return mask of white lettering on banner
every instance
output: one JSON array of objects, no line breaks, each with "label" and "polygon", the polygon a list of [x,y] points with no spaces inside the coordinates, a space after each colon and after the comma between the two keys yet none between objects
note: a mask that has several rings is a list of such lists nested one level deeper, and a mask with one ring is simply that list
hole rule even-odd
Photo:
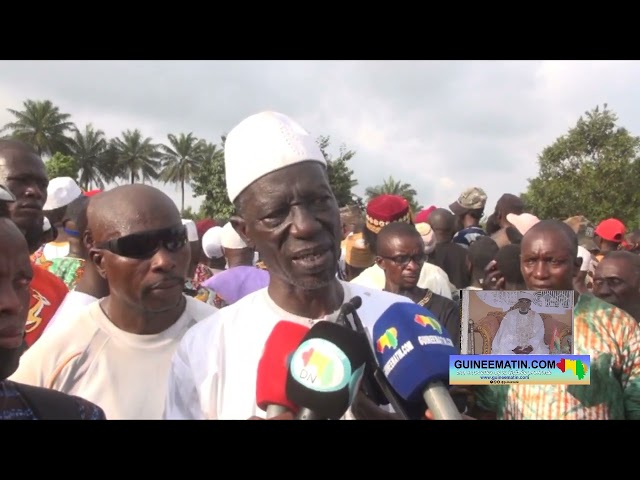
[{"label": "white lettering on banner", "polygon": [[402,345],[386,363],[383,368],[383,371],[386,376],[391,372],[401,359],[405,357],[405,356],[414,349],[413,345],[409,340]]},{"label": "white lettering on banner", "polygon": [[418,336],[418,340],[421,346],[434,344],[445,345],[453,347],[453,342],[449,338],[433,335],[427,336]]}]

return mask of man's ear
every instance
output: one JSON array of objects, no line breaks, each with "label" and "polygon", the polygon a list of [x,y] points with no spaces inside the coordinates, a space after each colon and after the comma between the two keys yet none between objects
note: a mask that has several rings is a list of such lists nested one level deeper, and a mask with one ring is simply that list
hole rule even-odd
[{"label": "man's ear", "polygon": [[101,277],[108,281],[106,271],[104,267],[104,257],[103,250],[95,248],[91,230],[86,230],[82,237],[82,241],[88,253],[88,261],[91,261],[96,267],[96,269]]},{"label": "man's ear", "polygon": [[382,270],[385,270],[384,265],[384,260],[382,257],[378,256],[376,256],[375,259],[375,264],[379,266]]},{"label": "man's ear", "polygon": [[247,245],[247,246],[251,248],[255,248],[254,244],[247,234],[247,223],[244,218],[238,215],[234,215],[230,217],[230,221],[233,227]]}]

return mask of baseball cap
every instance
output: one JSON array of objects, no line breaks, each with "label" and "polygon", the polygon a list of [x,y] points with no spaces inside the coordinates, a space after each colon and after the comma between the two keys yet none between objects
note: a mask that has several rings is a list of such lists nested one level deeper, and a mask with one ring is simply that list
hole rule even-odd
[{"label": "baseball cap", "polygon": [[478,187],[471,187],[464,190],[460,195],[457,201],[450,204],[449,209],[456,215],[462,215],[471,210],[477,210],[484,209],[487,201],[487,195],[485,191]]},{"label": "baseball cap", "polygon": [[84,194],[76,182],[70,177],[57,177],[50,180],[47,190],[47,200],[42,209],[48,211],[66,206],[79,197]]},{"label": "baseball cap", "polygon": [[563,222],[570,226],[577,235],[579,245],[589,251],[594,251],[599,249],[594,240],[594,233],[595,229],[593,223],[583,216],[575,216],[567,219]]},{"label": "baseball cap", "polygon": [[619,220],[614,218],[609,218],[599,223],[594,232],[598,236],[605,240],[618,243],[622,243],[625,239],[626,229],[625,225]]}]

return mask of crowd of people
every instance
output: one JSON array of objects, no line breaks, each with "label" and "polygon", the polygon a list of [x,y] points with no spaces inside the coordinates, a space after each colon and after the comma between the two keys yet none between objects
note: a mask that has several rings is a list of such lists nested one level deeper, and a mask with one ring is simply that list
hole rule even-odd
[{"label": "crowd of people", "polygon": [[[265,419],[265,412],[256,405],[257,370],[264,346],[278,321],[285,320],[309,327],[321,321],[336,322],[341,306],[356,295],[364,299],[357,312],[369,332],[385,309],[398,302],[414,302],[436,316],[461,350],[460,290],[575,290],[573,351],[591,357],[591,384],[587,386],[545,385],[513,385],[450,389],[466,419],[631,419],[640,417],[640,231],[628,232],[622,220],[610,217],[594,225],[579,215],[564,220],[540,219],[528,212],[520,197],[505,192],[483,226],[487,193],[480,187],[467,188],[449,205],[413,212],[406,198],[384,194],[370,200],[364,212],[354,207],[339,209],[328,180],[326,161],[313,136],[291,118],[276,112],[261,112],[242,121],[228,134],[224,150],[227,193],[236,210],[232,218],[195,221],[182,218],[174,202],[159,189],[141,183],[85,192],[69,177],[48,179],[42,159],[31,146],[13,139],[0,140],[0,369],[0,419]],[[347,419],[397,419],[394,409],[380,405],[360,389],[342,418]],[[423,404],[415,419],[434,418]],[[272,418],[293,419],[288,411]]]}]

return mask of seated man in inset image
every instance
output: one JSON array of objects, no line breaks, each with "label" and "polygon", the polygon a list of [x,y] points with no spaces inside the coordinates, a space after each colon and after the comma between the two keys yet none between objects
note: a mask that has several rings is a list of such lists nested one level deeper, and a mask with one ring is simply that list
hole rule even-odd
[{"label": "seated man in inset image", "polygon": [[549,355],[549,348],[544,342],[544,324],[540,315],[531,309],[533,296],[523,291],[519,296],[518,302],[505,315],[495,336],[492,345],[492,354],[497,355],[527,354],[540,355]]}]

